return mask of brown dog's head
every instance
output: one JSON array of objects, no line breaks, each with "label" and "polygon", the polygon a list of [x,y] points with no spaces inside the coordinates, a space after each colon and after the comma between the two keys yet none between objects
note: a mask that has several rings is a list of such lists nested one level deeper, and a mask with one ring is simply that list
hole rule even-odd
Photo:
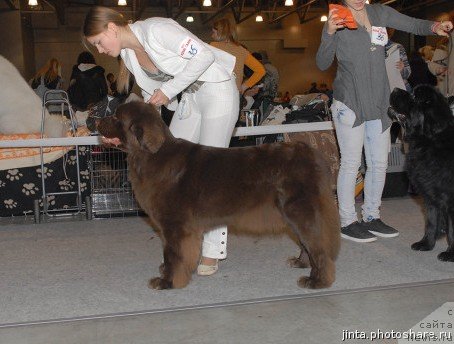
[{"label": "brown dog's head", "polygon": [[118,138],[121,143],[120,147],[126,151],[139,150],[145,150],[152,153],[156,153],[160,148],[170,134],[165,124],[162,120],[158,112],[154,106],[141,102],[131,102],[118,107],[115,115],[101,119],[97,125],[97,128],[100,134],[107,138]]}]

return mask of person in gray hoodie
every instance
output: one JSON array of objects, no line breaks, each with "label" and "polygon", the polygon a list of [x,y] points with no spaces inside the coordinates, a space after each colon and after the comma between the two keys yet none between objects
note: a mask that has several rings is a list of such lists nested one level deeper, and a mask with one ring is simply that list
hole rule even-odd
[{"label": "person in gray hoodie", "polygon": [[[336,9],[330,10],[328,20],[324,26],[319,49],[316,58],[317,66],[322,70],[327,70],[336,56],[338,64],[337,73],[333,85],[333,103],[331,107],[333,119],[341,155],[341,163],[337,183],[337,190],[341,223],[341,237],[358,242],[370,242],[376,240],[376,236],[387,237],[397,237],[399,232],[381,221],[380,216],[381,198],[385,182],[390,144],[390,131],[391,121],[387,114],[389,102],[390,89],[385,66],[385,46],[388,40],[386,28],[388,27],[420,35],[437,35],[447,36],[454,26],[450,21],[436,22],[413,18],[402,14],[388,6],[380,4],[366,4],[366,0],[345,0],[341,2],[351,11],[358,28],[354,29],[347,28],[343,18],[338,17]],[[362,222],[359,222],[355,207],[355,197],[354,193],[357,173],[360,166],[363,147],[365,151],[367,168],[365,177],[364,202],[362,209]]]}]

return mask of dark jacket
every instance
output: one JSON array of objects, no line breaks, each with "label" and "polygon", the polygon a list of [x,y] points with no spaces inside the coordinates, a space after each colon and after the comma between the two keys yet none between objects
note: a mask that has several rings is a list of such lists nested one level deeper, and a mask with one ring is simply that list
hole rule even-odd
[{"label": "dark jacket", "polygon": [[409,64],[411,68],[412,72],[408,79],[408,81],[413,88],[421,84],[429,84],[434,86],[437,84],[437,80],[435,76],[431,73],[425,60],[416,52],[414,52],[409,60]]},{"label": "dark jacket", "polygon": [[90,105],[98,102],[107,96],[108,91],[107,84],[104,73],[105,72],[104,68],[96,65],[86,64],[81,64],[78,66],[74,66],[72,72],[68,94],[71,104],[78,110],[85,111]]}]

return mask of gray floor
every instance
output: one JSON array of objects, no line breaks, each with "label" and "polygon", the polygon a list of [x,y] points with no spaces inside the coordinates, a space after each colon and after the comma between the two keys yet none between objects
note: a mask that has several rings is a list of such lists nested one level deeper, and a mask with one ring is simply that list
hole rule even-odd
[{"label": "gray floor", "polygon": [[[0,344],[45,343],[85,344],[94,343],[181,343],[185,344],[196,343],[243,343],[247,344],[284,343],[365,343],[373,341],[364,339],[352,340],[353,331],[364,331],[365,335],[401,333],[415,327],[430,314],[449,302],[454,302],[454,281],[451,277],[454,267],[437,264],[436,251],[418,258],[407,246],[401,250],[396,239],[382,246],[382,240],[373,246],[365,246],[343,241],[343,252],[348,252],[347,256],[358,254],[357,263],[343,263],[351,269],[366,269],[357,274],[369,280],[380,279],[387,276],[378,265],[393,262],[400,267],[401,274],[414,276],[412,282],[390,286],[388,280],[375,281],[364,288],[360,277],[356,283],[356,289],[329,290],[318,293],[268,297],[246,301],[227,302],[215,304],[176,307],[172,309],[110,314],[106,316],[71,318],[71,310],[67,309],[68,319],[39,321],[20,324],[11,324],[7,321],[0,323]],[[420,237],[422,219],[419,207],[410,199],[395,199],[384,202],[383,216],[398,222],[398,228],[410,227],[399,238],[407,243]],[[372,254],[375,248],[381,255],[400,250],[406,258],[400,261],[383,259],[370,265],[364,258]],[[0,288],[0,316],[7,314],[6,301],[19,295],[24,287],[18,279],[16,292],[5,292],[9,289]],[[20,223],[17,219],[9,222],[3,232],[10,239],[4,245],[12,245],[21,235],[12,233],[10,225]],[[430,280],[427,264],[423,264],[426,259],[439,274],[444,271],[444,277]],[[28,300],[18,312],[33,312],[39,301]],[[208,280],[204,279],[199,281],[195,280],[192,285],[198,291]],[[396,339],[373,340],[374,343],[398,343]],[[45,231],[38,226],[38,237],[45,238]],[[411,268],[409,262],[419,262],[420,269]],[[235,261],[233,253],[230,261],[237,267],[242,261]],[[1,284],[12,277],[3,275],[0,279]],[[438,250],[446,249],[445,242],[437,245]],[[452,316],[447,321],[453,326],[454,320]],[[349,331],[350,338],[345,339],[345,331]],[[233,279],[240,284],[240,275]],[[454,303],[447,305],[454,311]],[[57,319],[44,316],[40,319]],[[170,292],[167,297],[177,297]],[[215,275],[210,282],[216,283]],[[397,219],[396,212],[402,215]],[[389,271],[396,271],[390,266]],[[140,309],[150,309],[145,306]]]},{"label": "gray floor", "polygon": [[[58,343],[73,344],[90,343],[108,343],[112,344],[139,343],[198,343],[243,343],[247,344],[306,343],[364,343],[372,341],[347,339],[343,341],[344,331],[364,331],[369,337],[372,332],[376,334],[407,331],[448,301],[454,300],[454,280],[424,284],[417,286],[401,286],[328,295],[308,296],[283,300],[271,300],[258,303],[231,305],[137,315],[133,314],[101,319],[92,319],[15,327],[0,328],[0,344],[43,343],[49,344]],[[397,340],[376,340],[375,343],[397,343]]]}]

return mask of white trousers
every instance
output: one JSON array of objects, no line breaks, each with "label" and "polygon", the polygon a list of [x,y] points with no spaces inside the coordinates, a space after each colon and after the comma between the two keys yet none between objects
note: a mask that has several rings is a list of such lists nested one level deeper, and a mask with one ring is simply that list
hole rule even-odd
[{"label": "white trousers", "polygon": [[[232,80],[216,83],[205,82],[200,89],[189,95],[192,99],[196,109],[193,108],[189,117],[182,119],[174,115],[170,125],[170,130],[175,137],[185,139],[192,142],[208,146],[219,147],[228,147],[239,113],[239,95],[235,80],[232,76]],[[222,259],[226,258],[227,253],[226,249],[227,241],[227,226],[222,226],[213,229],[205,234],[202,246],[202,256],[211,258]]]},{"label": "white trousers", "polygon": [[380,119],[366,121],[360,125],[353,127],[356,117],[355,113],[340,101],[334,100],[331,107],[333,120],[335,128],[341,156],[341,161],[337,184],[337,188],[340,218],[342,227],[346,226],[358,220],[355,205],[355,191],[356,177],[360,166],[363,147],[365,152],[367,169],[365,174],[364,195],[364,203],[362,206],[362,219],[368,221],[373,219],[380,218],[380,210],[382,193],[384,188],[387,168],[388,164],[388,154],[390,150],[390,127],[382,132],[382,124]]}]

